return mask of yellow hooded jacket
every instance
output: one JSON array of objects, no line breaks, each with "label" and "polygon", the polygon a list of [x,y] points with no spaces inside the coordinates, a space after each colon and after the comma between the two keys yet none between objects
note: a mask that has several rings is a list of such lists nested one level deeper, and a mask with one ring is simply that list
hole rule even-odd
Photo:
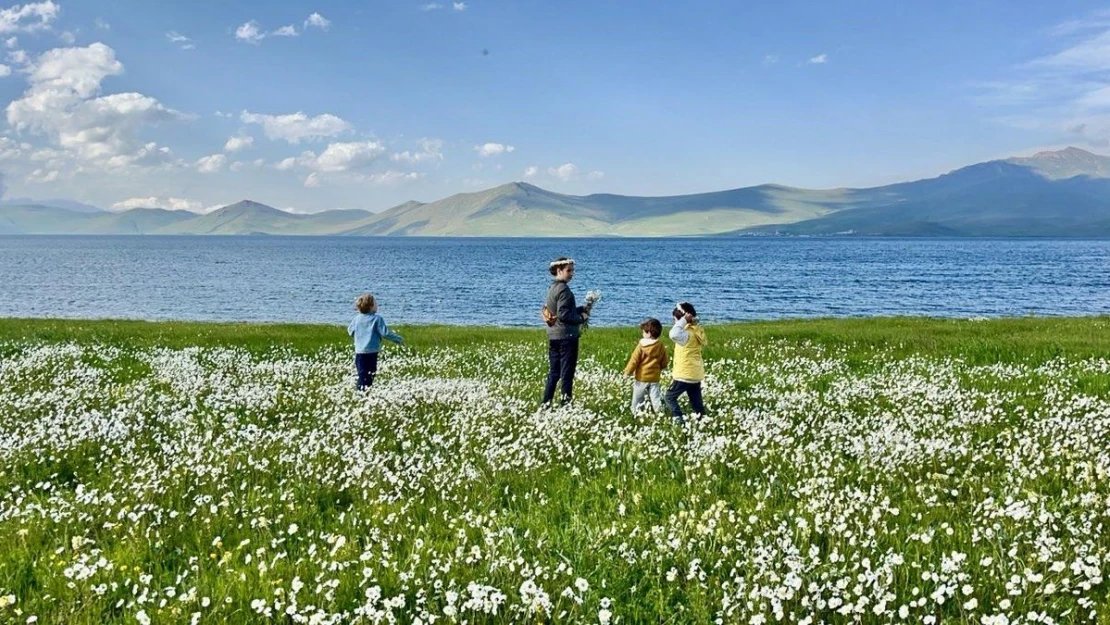
[{"label": "yellow hooded jacket", "polygon": [[676,324],[669,333],[672,340],[684,330],[689,336],[684,346],[676,342],[672,378],[676,380],[690,382],[701,382],[705,376],[704,362],[701,349],[707,344],[704,328],[695,321],[686,325]]}]

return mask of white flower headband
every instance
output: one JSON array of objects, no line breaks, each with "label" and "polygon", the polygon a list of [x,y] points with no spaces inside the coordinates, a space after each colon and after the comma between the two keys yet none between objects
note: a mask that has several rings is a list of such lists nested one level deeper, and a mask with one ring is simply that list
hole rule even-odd
[{"label": "white flower headband", "polygon": [[568,265],[572,265],[576,262],[572,259],[568,258],[565,259],[554,261],[550,263],[549,267],[552,268]]},{"label": "white flower headband", "polygon": [[675,304],[675,308],[680,312],[683,314],[687,314],[687,312],[683,306],[681,302]]}]

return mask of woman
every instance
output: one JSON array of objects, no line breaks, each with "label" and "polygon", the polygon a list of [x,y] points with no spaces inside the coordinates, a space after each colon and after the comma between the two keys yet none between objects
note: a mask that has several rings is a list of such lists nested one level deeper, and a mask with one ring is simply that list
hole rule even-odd
[{"label": "woman", "polygon": [[561,257],[549,264],[549,271],[554,279],[548,290],[543,313],[547,328],[549,343],[549,358],[550,368],[547,378],[543,396],[543,404],[548,406],[552,402],[556,387],[561,381],[562,405],[572,399],[573,383],[578,357],[580,326],[589,319],[589,311],[583,307],[576,306],[575,298],[567,283],[573,279],[575,268],[573,259]]}]

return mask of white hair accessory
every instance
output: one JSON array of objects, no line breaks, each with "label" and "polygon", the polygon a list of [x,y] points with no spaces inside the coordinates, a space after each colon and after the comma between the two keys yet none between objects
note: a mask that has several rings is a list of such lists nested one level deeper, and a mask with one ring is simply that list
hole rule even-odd
[{"label": "white hair accessory", "polygon": [[688,314],[681,302],[677,303],[676,302],[675,308],[680,312],[685,315],[686,314]]},{"label": "white hair accessory", "polygon": [[575,260],[568,258],[560,260],[557,260],[550,263],[549,267],[552,268],[558,267],[566,265],[571,265],[575,264]]}]

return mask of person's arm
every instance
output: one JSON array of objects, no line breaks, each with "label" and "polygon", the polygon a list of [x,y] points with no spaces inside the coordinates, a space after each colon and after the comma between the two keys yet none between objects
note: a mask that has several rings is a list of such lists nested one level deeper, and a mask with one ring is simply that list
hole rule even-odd
[{"label": "person's arm", "polygon": [[638,366],[643,354],[641,347],[638,343],[636,347],[632,353],[623,373],[627,376],[632,375]]},{"label": "person's arm", "polygon": [[688,323],[685,317],[683,317],[676,320],[674,325],[669,332],[669,338],[678,345],[685,346],[690,338],[690,333],[685,329]]},{"label": "person's arm", "polygon": [[403,338],[391,330],[389,328],[383,317],[379,317],[380,325],[380,333],[382,337],[399,344],[403,343]]},{"label": "person's arm", "polygon": [[573,295],[568,287],[565,286],[557,295],[557,315],[560,321],[566,325],[580,325],[584,322],[582,308],[576,308]]},{"label": "person's arm", "polygon": [[357,321],[359,319],[355,316],[349,324],[347,329],[349,336],[353,336],[355,334]]},{"label": "person's arm", "polygon": [[667,350],[663,349],[662,357],[661,362],[661,368],[664,369],[669,365],[669,358]]}]

